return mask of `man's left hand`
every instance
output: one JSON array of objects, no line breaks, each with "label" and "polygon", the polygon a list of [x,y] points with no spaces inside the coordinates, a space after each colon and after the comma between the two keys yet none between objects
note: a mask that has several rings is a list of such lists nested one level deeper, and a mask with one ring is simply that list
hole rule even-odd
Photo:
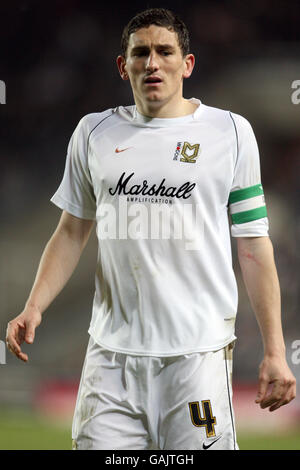
[{"label": "man's left hand", "polygon": [[[296,394],[296,379],[289,368],[285,358],[281,356],[265,356],[259,368],[259,385],[257,397],[255,401],[263,409],[270,407],[268,411],[275,411],[283,405],[287,404],[295,398]],[[269,385],[273,385],[270,391],[268,391]]]}]

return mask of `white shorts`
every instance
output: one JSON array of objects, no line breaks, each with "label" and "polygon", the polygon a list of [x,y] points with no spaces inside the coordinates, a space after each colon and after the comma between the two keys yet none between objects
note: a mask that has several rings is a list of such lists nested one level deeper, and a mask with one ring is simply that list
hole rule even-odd
[{"label": "white shorts", "polygon": [[135,356],[105,350],[90,338],[82,373],[74,415],[72,431],[73,449],[132,450],[156,449],[161,450],[233,450],[237,448],[232,400],[231,374],[232,370],[232,344],[216,352],[196,353],[172,357]]}]

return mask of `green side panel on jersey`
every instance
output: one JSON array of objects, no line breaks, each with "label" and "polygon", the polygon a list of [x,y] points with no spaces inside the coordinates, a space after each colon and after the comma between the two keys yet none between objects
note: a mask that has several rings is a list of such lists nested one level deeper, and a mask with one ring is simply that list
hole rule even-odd
[{"label": "green side panel on jersey", "polygon": [[231,215],[233,225],[234,224],[240,224],[249,222],[262,218],[267,217],[267,211],[266,206],[263,206],[258,208],[246,211],[236,213]]},{"label": "green side panel on jersey", "polygon": [[229,198],[229,204],[235,203],[240,201],[254,197],[256,197],[264,194],[263,189],[261,184],[259,184],[231,192]]}]

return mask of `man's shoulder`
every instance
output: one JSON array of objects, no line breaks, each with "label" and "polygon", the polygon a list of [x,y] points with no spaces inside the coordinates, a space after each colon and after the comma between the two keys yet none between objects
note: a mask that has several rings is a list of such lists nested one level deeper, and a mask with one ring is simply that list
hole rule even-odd
[{"label": "man's shoulder", "polygon": [[133,110],[134,106],[120,106],[113,108],[109,108],[103,111],[99,112],[95,112],[84,115],[79,121],[78,126],[83,129],[85,133],[89,134],[90,133],[97,128],[101,129],[101,124],[105,125],[105,127],[115,124],[115,119],[127,119],[131,120],[133,116]]},{"label": "man's shoulder", "polygon": [[85,115],[80,119],[79,124],[82,127],[86,129],[84,130],[90,131],[92,130],[103,121],[107,119],[115,113],[117,108],[110,108],[103,111],[90,113]]},{"label": "man's shoulder", "polygon": [[212,106],[203,105],[204,109],[203,111],[205,114],[205,120],[215,125],[224,129],[232,128],[232,126],[237,127],[251,127],[250,123],[245,117],[238,113],[232,111],[228,109],[224,109]]}]

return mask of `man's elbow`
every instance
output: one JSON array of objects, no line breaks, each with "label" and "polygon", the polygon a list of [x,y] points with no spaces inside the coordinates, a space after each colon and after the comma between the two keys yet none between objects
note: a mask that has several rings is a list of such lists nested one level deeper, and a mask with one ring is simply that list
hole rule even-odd
[{"label": "man's elbow", "polygon": [[237,239],[237,246],[238,258],[240,263],[253,262],[258,265],[261,265],[266,253],[273,256],[273,246],[271,240],[267,235],[263,237],[241,237]]}]

